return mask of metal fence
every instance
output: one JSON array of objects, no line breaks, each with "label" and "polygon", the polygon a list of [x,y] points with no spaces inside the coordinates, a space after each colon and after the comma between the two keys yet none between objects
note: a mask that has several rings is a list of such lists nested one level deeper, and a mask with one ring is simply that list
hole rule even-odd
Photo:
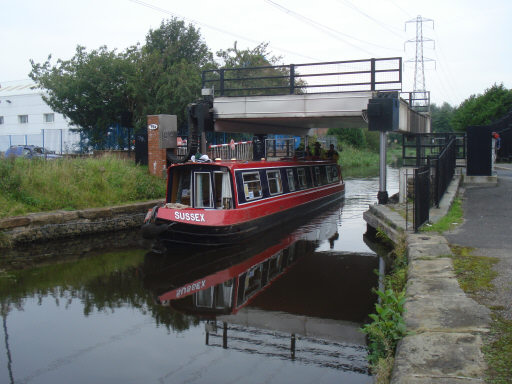
[{"label": "metal fence", "polygon": [[217,159],[217,158],[225,160],[233,159],[240,160],[252,160],[253,156],[253,145],[252,141],[243,141],[241,142],[233,142],[229,144],[225,144],[211,145],[209,148],[208,154],[211,159]]},{"label": "metal fence", "polygon": [[290,158],[294,156],[295,152],[295,138],[277,138],[273,139],[265,139],[265,156],[267,159]]},{"label": "metal fence", "polygon": [[439,155],[450,141],[452,137],[455,137],[455,154],[456,160],[461,160],[456,166],[465,166],[466,154],[466,133],[454,133],[450,132],[448,133],[406,134],[402,135],[402,157],[404,166],[413,166],[418,167],[426,165],[428,159]]},{"label": "metal fence", "polygon": [[438,207],[441,199],[449,185],[454,175],[456,166],[456,140],[454,136],[451,139],[441,152],[436,158],[432,158],[430,164],[433,171],[432,180],[433,183],[432,196],[433,203]]},{"label": "metal fence", "polygon": [[202,76],[202,87],[214,90],[214,96],[238,96],[300,94],[357,91],[401,91],[402,75],[402,58],[398,57],[387,58],[328,62],[271,66],[232,68],[225,68],[203,71]]},{"label": "metal fence", "polygon": [[32,145],[46,148],[48,150],[59,154],[70,153],[74,153],[79,149],[80,135],[79,133],[61,129],[42,129],[41,133],[25,134],[0,135],[0,152],[5,152],[10,147],[16,145]]},{"label": "metal fence", "polygon": [[414,170],[414,206],[413,223],[414,231],[417,232],[420,226],[429,221],[429,212],[431,199],[430,192],[431,188],[430,183],[430,164],[427,165]]}]

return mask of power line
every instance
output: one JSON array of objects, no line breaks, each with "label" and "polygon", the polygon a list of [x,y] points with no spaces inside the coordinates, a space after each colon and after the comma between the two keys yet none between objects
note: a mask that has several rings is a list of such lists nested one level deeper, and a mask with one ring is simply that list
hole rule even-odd
[{"label": "power line", "polygon": [[412,15],[403,8],[397,4],[394,0],[387,0],[391,3],[398,9],[405,14],[408,18],[412,17]]},{"label": "power line", "polygon": [[336,0],[341,3],[342,3],[351,8],[357,12],[361,14],[367,18],[393,34],[401,39],[403,39],[403,34],[400,34],[395,31],[399,29],[393,30],[392,28],[394,27],[391,27],[377,19],[376,19],[365,12],[348,0]]},{"label": "power line", "polygon": [[346,40],[341,38],[340,36],[344,36],[362,43],[380,48],[389,50],[398,51],[397,49],[387,47],[369,42],[339,31],[320,23],[305,16],[287,8],[271,0],[264,0],[268,3],[283,12],[310,25],[315,28],[333,37],[338,40],[350,45],[355,48],[371,55],[375,54],[369,51]]},{"label": "power line", "polygon": [[[127,0],[153,10],[186,20],[191,23],[202,26],[233,37],[257,44],[259,44],[262,42],[232,32],[194,19],[180,15],[179,14],[140,0]],[[317,58],[316,58],[279,47],[269,44],[269,47],[281,52],[290,54],[302,57],[310,60],[321,61]]]}]

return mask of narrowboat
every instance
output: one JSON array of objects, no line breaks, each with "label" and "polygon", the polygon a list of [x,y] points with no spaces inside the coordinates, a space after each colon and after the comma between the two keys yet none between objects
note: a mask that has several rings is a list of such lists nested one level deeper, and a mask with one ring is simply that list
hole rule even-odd
[{"label": "narrowboat", "polygon": [[179,243],[202,245],[222,245],[231,244],[294,221],[337,201],[344,197],[345,187],[340,168],[336,163],[328,161],[309,161],[287,160],[267,161],[263,159],[259,161],[219,160],[207,162],[189,162],[171,165],[167,171],[167,184],[166,203],[155,207],[147,213],[142,230],[144,237]]}]

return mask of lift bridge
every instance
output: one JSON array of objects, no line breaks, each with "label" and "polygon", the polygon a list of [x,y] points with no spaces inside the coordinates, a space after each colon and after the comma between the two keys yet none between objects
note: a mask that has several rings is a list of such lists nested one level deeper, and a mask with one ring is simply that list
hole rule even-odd
[{"label": "lift bridge", "polygon": [[[429,93],[402,93],[402,57],[387,58],[257,67],[223,68],[203,72],[202,79],[204,101],[193,104],[189,107],[189,127],[195,129],[198,147],[201,133],[207,130],[218,132],[249,132],[259,136],[271,133],[306,136],[311,128],[360,128],[368,124],[369,131],[380,131],[380,180],[379,203],[387,203],[385,165],[387,132],[414,133],[430,133]],[[194,140],[194,134],[188,138]]]}]

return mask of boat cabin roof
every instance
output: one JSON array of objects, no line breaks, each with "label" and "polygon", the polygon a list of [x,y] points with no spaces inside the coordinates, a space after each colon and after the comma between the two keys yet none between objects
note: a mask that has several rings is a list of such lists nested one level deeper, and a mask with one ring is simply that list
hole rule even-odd
[{"label": "boat cabin roof", "polygon": [[189,161],[185,163],[173,164],[169,167],[171,168],[183,166],[189,166],[191,165],[205,167],[211,166],[212,167],[226,167],[233,171],[238,169],[255,168],[269,168],[280,167],[303,166],[321,165],[332,164],[336,164],[335,162],[328,160],[280,160],[272,161],[262,160],[258,161],[226,160],[215,160],[217,161],[205,162],[193,162]]}]

